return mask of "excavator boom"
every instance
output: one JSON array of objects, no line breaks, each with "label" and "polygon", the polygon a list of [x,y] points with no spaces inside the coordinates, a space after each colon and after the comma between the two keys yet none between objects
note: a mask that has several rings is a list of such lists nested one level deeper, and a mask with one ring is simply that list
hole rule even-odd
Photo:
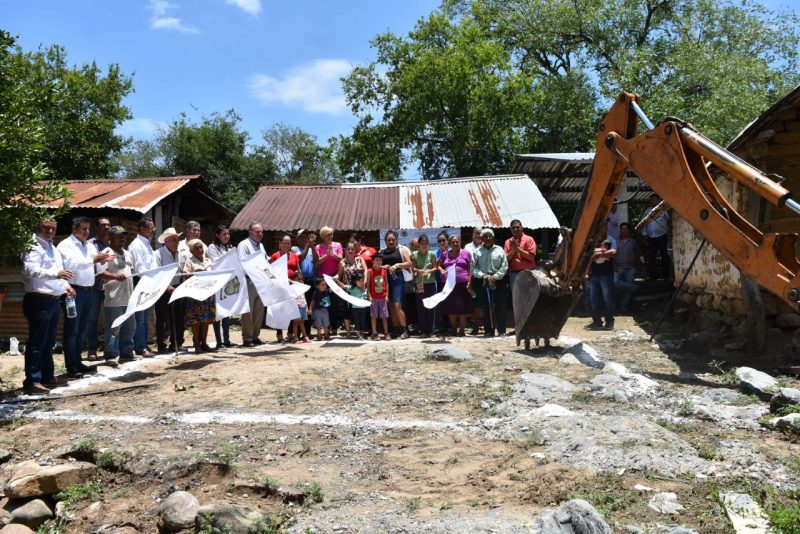
[{"label": "excavator boom", "polygon": [[[774,205],[800,213],[800,205],[791,196],[790,192],[761,172],[698,133],[690,125],[674,119],[665,120],[653,127],[641,111],[636,94],[622,93],[599,126],[595,159],[570,231],[562,228],[563,239],[556,252],[554,262],[543,271],[527,271],[517,277],[513,294],[517,342],[553,338],[557,336],[580,297],[582,282],[587,272],[596,237],[606,221],[611,206],[628,168],[635,173],[678,214],[688,222],[727,259],[754,281],[780,298],[796,311],[800,300],[800,265],[795,254],[796,233],[763,233],[739,214],[717,188],[708,170],[709,162]],[[640,117],[651,130],[638,134],[637,129]]]}]

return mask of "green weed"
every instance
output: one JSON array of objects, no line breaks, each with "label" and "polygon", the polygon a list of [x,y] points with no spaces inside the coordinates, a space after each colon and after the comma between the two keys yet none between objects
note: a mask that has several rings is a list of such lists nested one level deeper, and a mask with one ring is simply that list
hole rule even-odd
[{"label": "green weed", "polygon": [[414,496],[416,497],[411,497],[407,499],[406,508],[407,512],[411,514],[415,513],[419,508],[420,504],[420,500],[421,500],[419,496]]},{"label": "green weed", "polygon": [[691,416],[694,412],[694,405],[692,401],[687,399],[683,399],[680,403],[678,407],[677,413],[679,416],[686,417]]},{"label": "green weed", "polygon": [[93,481],[85,484],[75,484],[69,487],[55,496],[55,500],[64,502],[65,506],[70,508],[78,502],[86,500],[96,501],[100,499],[104,493],[104,489],[101,482],[97,481]]},{"label": "green weed", "polygon": [[227,442],[221,444],[218,448],[216,453],[218,457],[223,464],[226,470],[231,473],[235,473],[238,471],[239,465],[236,460],[237,456],[235,448],[232,444]]}]

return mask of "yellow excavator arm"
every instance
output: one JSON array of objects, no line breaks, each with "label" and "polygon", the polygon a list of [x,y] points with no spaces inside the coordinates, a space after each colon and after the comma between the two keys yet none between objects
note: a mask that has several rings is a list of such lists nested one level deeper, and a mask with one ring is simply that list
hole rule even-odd
[{"label": "yellow excavator arm", "polygon": [[[580,297],[581,284],[587,271],[597,235],[606,221],[611,206],[628,168],[635,173],[678,214],[688,222],[728,260],[754,281],[780,298],[796,311],[800,300],[800,265],[794,252],[797,233],[763,233],[737,212],[720,192],[708,171],[709,162],[774,205],[789,208],[800,215],[800,206],[785,188],[736,156],[699,134],[691,126],[676,119],[666,119],[654,127],[640,109],[638,95],[623,92],[600,124],[593,167],[574,218],[571,231],[562,228],[563,239],[556,252],[554,262],[543,271],[528,271],[517,277],[513,294],[517,341],[556,338]],[[639,119],[650,129],[641,134],[637,132]]]}]

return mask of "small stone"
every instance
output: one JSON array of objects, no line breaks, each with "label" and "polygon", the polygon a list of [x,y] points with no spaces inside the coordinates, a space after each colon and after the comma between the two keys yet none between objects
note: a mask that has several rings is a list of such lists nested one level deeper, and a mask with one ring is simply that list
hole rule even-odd
[{"label": "small stone", "polygon": [[583,364],[590,367],[602,369],[605,365],[605,363],[600,357],[599,353],[591,346],[585,343],[581,342],[569,348],[568,352],[575,356],[575,358]]},{"label": "small stone", "polygon": [[5,510],[10,512],[13,522],[23,524],[33,529],[37,528],[47,520],[53,517],[53,511],[47,503],[41,499],[34,499],[27,501],[11,501],[6,504]]},{"label": "small stone", "polygon": [[780,388],[778,392],[774,395],[770,401],[770,412],[775,413],[785,406],[800,405],[800,390],[792,388]]},{"label": "small stone", "polygon": [[768,532],[770,529],[770,524],[766,519],[760,506],[754,501],[750,495],[739,493],[722,493],[720,496],[724,507],[736,533],[740,534],[756,532]]},{"label": "small stone", "polygon": [[5,526],[0,530],[0,534],[35,534],[35,532],[28,527],[21,524],[13,523]]},{"label": "small stone", "polygon": [[162,531],[169,532],[177,532],[194,526],[200,505],[198,500],[190,493],[185,491],[177,491],[168,496],[160,505],[159,510],[159,525]]},{"label": "small stone", "polygon": [[650,492],[654,491],[654,489],[644,485],[640,484],[636,484],[633,488],[635,490],[643,493],[646,492]]},{"label": "small stone", "polygon": [[662,514],[677,514],[685,509],[684,507],[678,503],[676,494],[672,492],[662,492],[654,495],[648,504],[648,507]]},{"label": "small stone", "polygon": [[577,499],[564,503],[556,509],[543,514],[536,519],[534,526],[534,531],[543,534],[571,534],[575,533],[590,534],[611,534],[612,530],[601,514],[585,500]]},{"label": "small stone", "polygon": [[12,453],[6,449],[2,448],[0,448],[0,463],[4,463],[8,461],[12,456]]},{"label": "small stone", "polygon": [[429,360],[448,361],[465,361],[472,360],[473,358],[472,354],[465,350],[457,347],[441,347],[435,349],[429,353],[425,358]]},{"label": "small stone", "polygon": [[735,372],[737,377],[740,381],[740,387],[747,393],[753,393],[766,401],[770,400],[774,393],[778,392],[778,383],[774,378],[767,374],[752,368],[746,367],[738,367]]},{"label": "small stone", "polygon": [[65,464],[45,466],[41,466],[37,461],[29,460],[14,466],[9,480],[5,487],[5,495],[10,499],[16,499],[54,494],[64,490],[73,485],[86,482],[96,475],[97,469],[95,465],[87,462],[76,462]]}]

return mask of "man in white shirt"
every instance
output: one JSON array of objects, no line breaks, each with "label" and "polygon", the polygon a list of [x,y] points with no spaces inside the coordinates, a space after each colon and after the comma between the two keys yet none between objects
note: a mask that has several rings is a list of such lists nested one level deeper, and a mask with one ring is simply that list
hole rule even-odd
[{"label": "man in white shirt", "polygon": [[[133,268],[135,273],[141,273],[158,267],[151,243],[155,230],[155,226],[151,218],[142,218],[138,223],[138,233],[136,237],[131,243],[128,248],[133,260]],[[134,347],[137,355],[145,357],[152,357],[156,354],[147,348],[148,334],[148,317],[151,309],[135,312],[136,330],[134,337]],[[138,282],[138,277],[133,278]]]},{"label": "man in white shirt", "polygon": [[75,292],[75,302],[77,313],[75,317],[65,317],[63,331],[64,358],[68,376],[72,378],[79,378],[85,373],[95,372],[97,367],[84,365],[81,361],[82,346],[91,313],[96,273],[95,264],[102,265],[115,258],[113,253],[99,253],[94,244],[89,242],[90,219],[83,217],[76,217],[72,222],[72,234],[58,244],[57,249],[61,256],[65,268],[72,272],[71,285]]},{"label": "man in white shirt", "polygon": [[[247,280],[248,288],[248,297],[251,311],[242,315],[241,319],[243,342],[243,347],[251,347],[263,344],[259,337],[261,326],[264,320],[264,306],[253,283],[248,276]],[[263,246],[261,242],[263,238],[263,225],[256,223],[252,223],[249,227],[249,234],[248,238],[239,243],[237,247],[238,254],[240,258],[248,256],[256,252],[266,254]]]},{"label": "man in white shirt", "polygon": [[64,268],[61,256],[51,241],[56,234],[57,224],[54,219],[46,219],[37,227],[31,248],[21,256],[23,264],[23,278],[25,293],[23,300],[23,312],[28,322],[29,327],[24,359],[25,363],[25,378],[23,382],[24,391],[35,394],[44,394],[50,392],[46,386],[62,385],[66,382],[55,376],[52,352],[56,340],[57,330],[61,312],[61,296],[65,294],[74,298],[75,292],[67,281],[72,278],[73,273]]},{"label": "man in white shirt", "polygon": [[[665,211],[645,225],[643,233],[647,238],[648,244],[648,276],[651,281],[658,279],[657,258],[660,260],[660,265],[663,278],[666,280],[672,279],[672,271],[668,254],[668,229],[669,213]],[[650,198],[650,207],[643,213],[643,218],[647,217],[650,212],[659,204],[660,200],[659,195],[653,194]]]}]

